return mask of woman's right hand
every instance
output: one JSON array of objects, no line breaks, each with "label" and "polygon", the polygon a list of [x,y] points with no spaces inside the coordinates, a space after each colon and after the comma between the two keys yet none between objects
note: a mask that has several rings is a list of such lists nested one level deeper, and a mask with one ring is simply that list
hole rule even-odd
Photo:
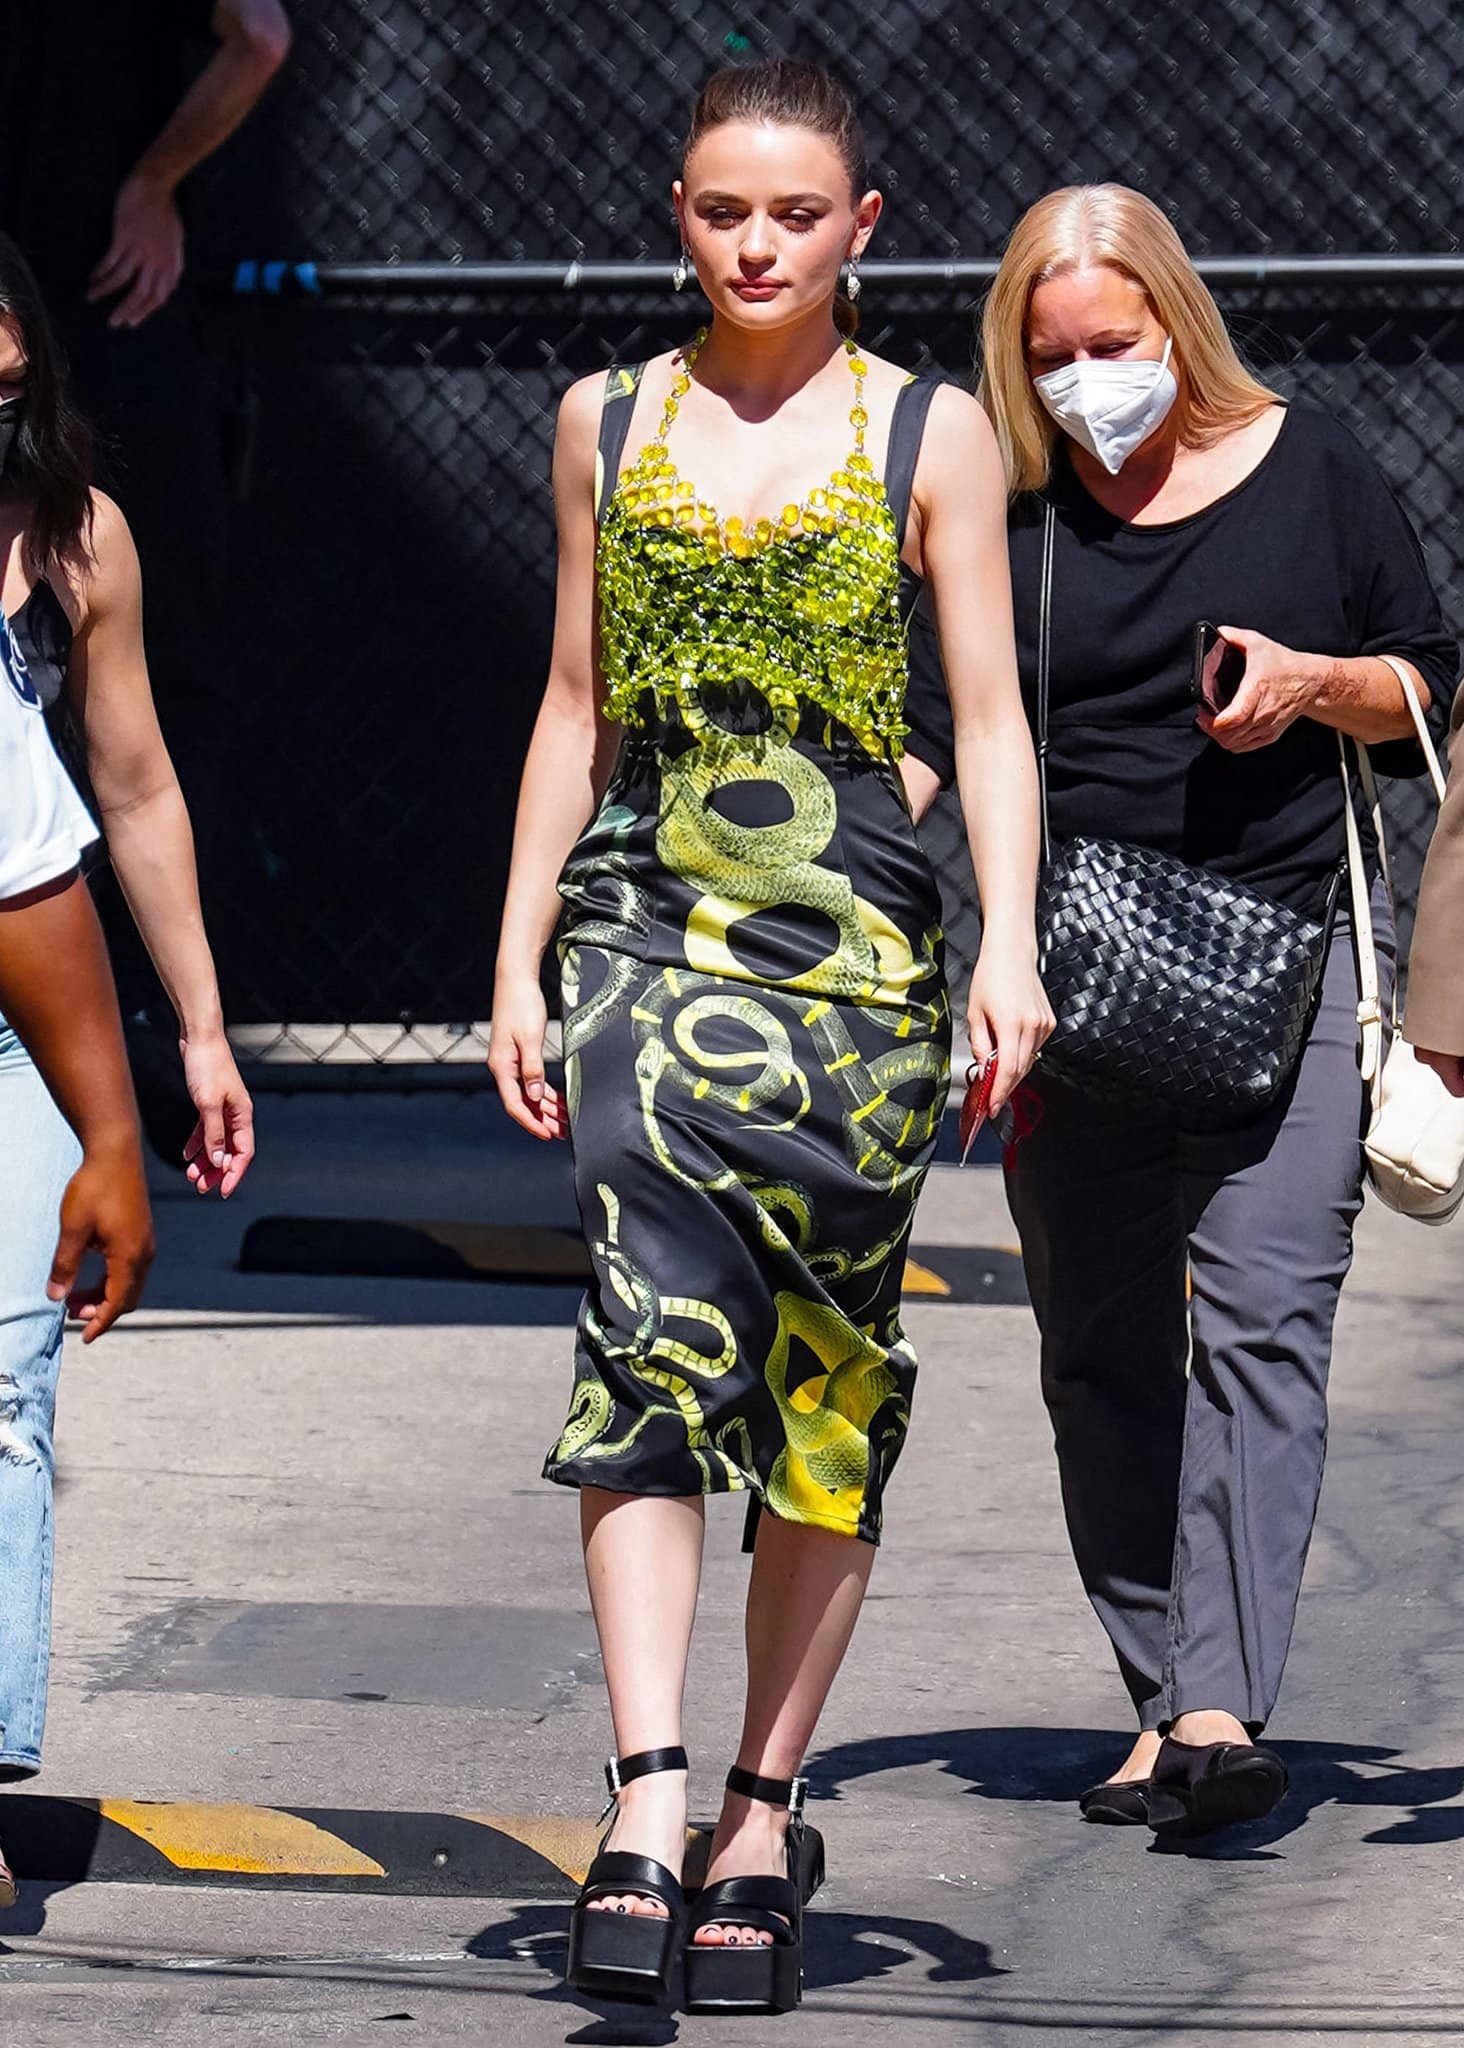
[{"label": "woman's right hand", "polygon": [[989,1110],[993,1117],[1007,1104],[1038,1058],[1042,1047],[1055,1028],[1055,1017],[1038,974],[1035,941],[1005,946],[988,938],[983,941],[970,984],[968,1023],[973,1058],[981,1066],[995,1053],[999,1062]]},{"label": "woman's right hand", "polygon": [[515,1122],[541,1140],[568,1136],[567,1106],[562,1095],[546,1081],[544,1071],[544,1043],[548,1019],[546,1003],[537,981],[504,984],[501,980],[495,992],[488,1063],[506,1111]]},{"label": "woman's right hand", "polygon": [[[47,1289],[49,1300],[66,1301],[68,1315],[84,1324],[83,1342],[90,1344],[138,1304],[154,1254],[152,1222],[139,1143],[135,1131],[126,1131],[110,1146],[89,1147],[62,1196],[60,1234]],[[80,1288],[78,1277],[85,1254],[94,1247],[102,1256],[106,1278],[98,1284]]]}]

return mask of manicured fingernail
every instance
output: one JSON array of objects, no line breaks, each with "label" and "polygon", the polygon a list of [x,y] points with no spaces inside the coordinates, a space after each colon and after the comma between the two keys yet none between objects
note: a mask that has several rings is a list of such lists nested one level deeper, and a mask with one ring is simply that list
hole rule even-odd
[{"label": "manicured fingernail", "polygon": [[221,1148],[212,1154],[212,1161],[215,1166],[220,1168],[224,1165],[225,1159],[225,1154]]},{"label": "manicured fingernail", "polygon": [[541,1083],[532,1081],[527,1084],[526,1092],[530,1100],[537,1102],[543,1097],[543,1088]]}]

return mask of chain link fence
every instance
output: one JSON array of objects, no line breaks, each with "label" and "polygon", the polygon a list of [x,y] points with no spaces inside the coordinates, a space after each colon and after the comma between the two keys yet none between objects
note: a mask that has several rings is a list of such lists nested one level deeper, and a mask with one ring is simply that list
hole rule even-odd
[{"label": "chain link fence", "polygon": [[[545,671],[552,614],[553,535],[547,471],[555,405],[572,378],[679,342],[698,311],[667,290],[674,238],[666,191],[692,91],[716,63],[775,50],[828,61],[857,91],[888,210],[866,279],[864,342],[903,364],[969,378],[978,277],[1024,206],[1060,181],[1116,176],[1165,203],[1207,269],[1247,356],[1274,383],[1338,412],[1377,455],[1411,513],[1456,626],[1464,556],[1453,456],[1464,411],[1464,256],[1457,256],[1461,57],[1443,4],[1169,6],[1054,0],[1039,8],[993,0],[887,0],[879,9],[730,11],[688,0],[482,6],[475,0],[318,0],[299,14],[293,75],[215,177],[201,234],[214,263],[249,289],[214,306],[209,329],[236,411],[235,610],[251,672],[239,778],[245,808],[215,908],[232,1012],[247,1050],[282,1063],[432,1068],[456,1085],[480,1059],[517,776]],[[977,938],[968,869],[955,807],[943,801],[926,829],[946,889],[955,978],[963,979]],[[1390,791],[1404,903],[1411,900],[1429,812],[1419,790]],[[1384,277],[1358,255],[1457,259],[1399,264]],[[1282,259],[1331,253],[1325,277]]]}]

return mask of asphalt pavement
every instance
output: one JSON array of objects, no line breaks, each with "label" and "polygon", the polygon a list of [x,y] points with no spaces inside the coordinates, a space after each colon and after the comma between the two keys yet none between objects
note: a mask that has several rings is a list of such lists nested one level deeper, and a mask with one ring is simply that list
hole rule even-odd
[{"label": "asphalt pavement", "polygon": [[[267,1217],[563,1227],[570,1218],[565,1158],[510,1134],[487,1097],[266,1097],[260,1166],[227,1208],[158,1175],[161,1258],[147,1309],[97,1347],[70,1345],[62,1381],[55,1656],[46,1774],[0,1801],[0,1834],[47,1873],[0,1922],[6,2035],[17,2042],[464,2040],[506,2044],[1020,2044],[1421,2044],[1464,2040],[1464,1632],[1461,1616],[1464,1227],[1429,1233],[1370,1207],[1339,1326],[1330,1466],[1288,1682],[1271,1734],[1293,1769],[1294,1793],[1272,1820],[1205,1845],[1162,1851],[1145,1832],[1083,1826],[1072,1802],[1126,1750],[1126,1702],[1076,1582],[1063,1531],[1029,1310],[998,1286],[983,1300],[913,1294],[907,1320],[923,1361],[916,1413],[866,1614],[810,1763],[832,1878],[811,1920],[807,2003],[784,2021],[692,2019],[598,2008],[561,1988],[568,1898],[598,1804],[609,1729],[575,1542],[574,1499],[536,1476],[565,1405],[575,1288],[551,1276],[533,1283],[236,1270],[246,1227]],[[688,1708],[695,1813],[709,1814],[736,1735],[743,1563],[737,1505],[716,1502]],[[926,1248],[985,1246],[997,1271],[1013,1240],[994,1168],[936,1167],[916,1231]]]}]

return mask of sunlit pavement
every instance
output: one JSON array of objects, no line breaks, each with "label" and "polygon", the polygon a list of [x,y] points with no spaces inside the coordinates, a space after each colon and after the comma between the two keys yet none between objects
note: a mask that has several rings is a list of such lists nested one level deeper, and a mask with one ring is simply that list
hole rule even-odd
[{"label": "sunlit pavement", "polygon": [[[924,1364],[912,1438],[894,1487],[870,1605],[811,1763],[832,1878],[811,1921],[808,2000],[795,2019],[724,2021],[592,2008],[560,1988],[572,1847],[597,1808],[608,1729],[575,1547],[573,1499],[536,1476],[566,1400],[574,1291],[560,1286],[235,1273],[245,1224],[272,1213],[562,1224],[568,1216],[564,1158],[508,1140],[486,1099],[267,1099],[265,1168],[224,1210],[159,1179],[163,1255],[149,1309],[97,1348],[70,1347],[62,1390],[56,1655],[44,1796],[366,1815],[365,1863],[426,1872],[399,1896],[368,1873],[307,1878],[168,1865],[168,1880],[31,1885],[0,1929],[7,2037],[16,2041],[470,2039],[506,2043],[768,2042],[1421,2043],[1464,2038],[1460,1836],[1464,1836],[1464,1632],[1459,1625],[1464,1232],[1427,1233],[1370,1210],[1339,1330],[1330,1470],[1288,1684],[1272,1734],[1293,1768],[1294,1794],[1272,1820],[1187,1853],[1159,1852],[1145,1831],[1084,1827],[1072,1802],[1126,1748],[1125,1703],[1067,1556],[1028,1310],[911,1297],[908,1322]],[[737,1507],[716,1502],[689,1706],[696,1812],[709,1812],[735,1737],[743,1564]],[[486,1896],[460,1836],[386,1826],[397,1815],[558,1817],[533,1894]],[[916,1232],[925,1245],[1012,1242],[994,1172],[938,1167]]]}]

